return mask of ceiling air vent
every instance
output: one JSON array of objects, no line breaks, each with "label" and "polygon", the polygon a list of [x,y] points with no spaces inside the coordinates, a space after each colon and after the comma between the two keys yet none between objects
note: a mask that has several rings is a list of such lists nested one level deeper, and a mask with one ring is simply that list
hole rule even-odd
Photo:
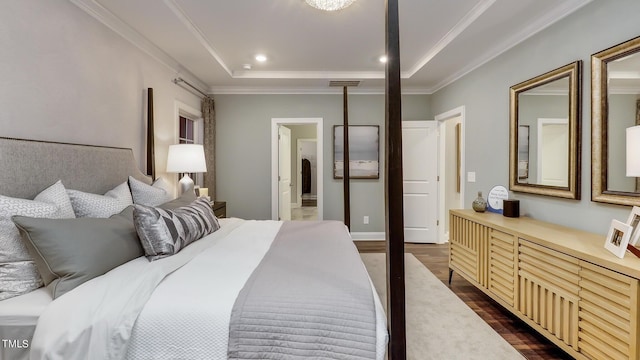
[{"label": "ceiling air vent", "polygon": [[355,87],[359,86],[360,82],[361,81],[340,81],[334,80],[329,82],[329,86],[332,87]]}]

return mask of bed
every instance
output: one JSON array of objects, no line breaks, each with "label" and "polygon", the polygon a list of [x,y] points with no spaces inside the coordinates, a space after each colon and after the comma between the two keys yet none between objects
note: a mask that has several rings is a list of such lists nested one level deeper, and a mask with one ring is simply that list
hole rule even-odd
[{"label": "bed", "polygon": [[[335,221],[303,222],[254,221],[231,218],[219,220],[219,229],[170,256],[155,261],[139,256],[76,286],[54,300],[50,285],[0,302],[0,359],[85,359],[89,354],[92,359],[193,359],[317,357],[349,359],[383,359],[388,339],[385,315],[362,262],[345,226]],[[31,199],[43,189],[59,180],[67,188],[102,195],[130,177],[144,184],[152,184],[151,179],[140,172],[130,149],[0,138],[0,196]],[[26,219],[40,224],[48,222],[59,223],[67,220]]]}]

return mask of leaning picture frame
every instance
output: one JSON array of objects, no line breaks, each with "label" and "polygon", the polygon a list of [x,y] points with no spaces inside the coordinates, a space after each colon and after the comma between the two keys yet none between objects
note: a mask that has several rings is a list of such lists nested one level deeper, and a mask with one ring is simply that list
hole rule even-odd
[{"label": "leaning picture frame", "polygon": [[612,220],[611,224],[606,240],[605,244],[605,248],[611,252],[619,258],[623,258],[627,249],[627,247],[632,231],[632,227],[620,221],[616,220]]},{"label": "leaning picture frame", "polygon": [[631,211],[627,220],[626,224],[632,227],[632,232],[629,240],[629,244],[634,246],[639,245],[638,243],[640,239],[640,207],[634,206]]}]

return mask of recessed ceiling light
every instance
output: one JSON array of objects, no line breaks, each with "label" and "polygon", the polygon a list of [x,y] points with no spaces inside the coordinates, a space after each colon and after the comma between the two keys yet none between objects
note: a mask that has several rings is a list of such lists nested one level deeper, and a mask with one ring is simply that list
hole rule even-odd
[{"label": "recessed ceiling light", "polygon": [[251,64],[243,64],[243,69],[247,70],[251,70],[252,67]]},{"label": "recessed ceiling light", "polygon": [[264,62],[268,59],[267,58],[266,56],[262,54],[257,54],[259,55],[256,55],[255,59],[260,62]]},{"label": "recessed ceiling light", "polygon": [[387,63],[388,58],[386,57],[388,56],[384,55],[379,57],[379,61],[382,63]]}]

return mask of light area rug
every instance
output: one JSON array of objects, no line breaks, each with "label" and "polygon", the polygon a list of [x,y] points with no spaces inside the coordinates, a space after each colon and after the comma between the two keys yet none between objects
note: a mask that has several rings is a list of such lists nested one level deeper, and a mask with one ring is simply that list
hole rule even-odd
[{"label": "light area rug", "polygon": [[[411,254],[405,254],[407,350],[407,358],[411,360],[467,360],[471,359],[484,360],[506,360],[523,359],[525,358],[497,333],[449,289],[416,258]],[[386,310],[386,268],[385,254],[373,253],[363,253],[361,256]]]}]

